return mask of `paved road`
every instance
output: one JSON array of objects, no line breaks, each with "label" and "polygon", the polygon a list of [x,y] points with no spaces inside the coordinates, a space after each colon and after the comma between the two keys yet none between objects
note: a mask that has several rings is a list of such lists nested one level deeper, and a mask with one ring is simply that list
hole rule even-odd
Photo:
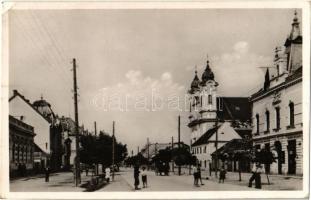
[{"label": "paved road", "polygon": [[[229,173],[224,183],[218,183],[217,179],[212,176],[209,180],[203,179],[204,185],[197,187],[193,185],[193,176],[189,175],[186,173],[180,176],[176,175],[164,176],[156,176],[153,171],[147,171],[148,181],[148,187],[137,191],[139,192],[152,191],[235,191],[258,190],[256,189],[247,187],[247,182],[250,175],[246,173],[242,175],[242,181],[238,182],[238,173]],[[13,192],[81,192],[85,190],[84,188],[74,186],[73,179],[73,174],[69,172],[61,173],[52,174],[50,178],[50,182],[46,183],[44,180],[44,175],[40,176],[18,179],[10,182],[10,190]],[[114,181],[106,185],[95,192],[106,192],[129,191],[135,191],[133,185],[134,181],[132,168],[122,168],[121,171],[116,174]],[[267,185],[267,180],[265,176],[262,176],[263,190],[297,190],[302,189],[302,178],[290,178],[282,176],[270,176],[271,185]],[[91,179],[91,176],[86,177],[84,172],[82,175],[82,184]],[[207,176],[203,172],[203,177]]]},{"label": "paved road", "polygon": [[[143,188],[137,191],[196,191],[215,191],[219,190],[228,191],[254,190],[254,188],[249,188],[246,186],[235,185],[224,183],[220,184],[216,182],[208,180],[203,180],[204,185],[197,187],[193,185],[193,176],[185,175],[179,176],[175,175],[167,176],[156,176],[153,171],[147,171],[148,183],[148,188]],[[125,180],[131,187],[131,190],[135,190],[133,185],[134,181],[133,176],[133,169],[128,168],[124,169],[120,173],[121,178]]]}]

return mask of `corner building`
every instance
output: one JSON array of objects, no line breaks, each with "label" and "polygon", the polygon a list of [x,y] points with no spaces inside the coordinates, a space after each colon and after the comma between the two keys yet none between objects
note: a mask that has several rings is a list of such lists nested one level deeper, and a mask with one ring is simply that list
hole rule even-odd
[{"label": "corner building", "polygon": [[266,168],[270,173],[277,174],[293,174],[302,175],[303,171],[303,141],[302,88],[302,37],[300,32],[299,22],[295,11],[295,16],[292,23],[292,28],[289,36],[287,37],[283,48],[276,48],[274,63],[272,68],[267,68],[266,74],[264,80],[263,87],[249,98],[253,105],[252,114],[253,127],[252,131],[253,139],[253,144],[256,149],[266,149],[271,151],[276,158],[276,162]]}]

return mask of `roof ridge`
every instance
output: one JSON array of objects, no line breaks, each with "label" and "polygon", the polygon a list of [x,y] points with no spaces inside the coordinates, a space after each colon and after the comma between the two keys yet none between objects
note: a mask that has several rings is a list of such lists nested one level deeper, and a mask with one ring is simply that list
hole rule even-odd
[{"label": "roof ridge", "polygon": [[14,99],[14,98],[18,96],[27,104],[34,110],[43,118],[48,122],[51,123],[51,121],[42,114],[32,105],[28,99],[27,99],[16,90],[14,90],[14,94],[13,95],[9,100],[9,102]]}]

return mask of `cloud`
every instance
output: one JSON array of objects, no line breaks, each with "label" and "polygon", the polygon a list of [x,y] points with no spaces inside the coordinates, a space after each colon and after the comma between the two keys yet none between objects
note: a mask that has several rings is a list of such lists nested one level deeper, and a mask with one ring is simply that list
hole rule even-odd
[{"label": "cloud", "polygon": [[245,41],[239,41],[234,44],[231,52],[226,52],[220,55],[213,56],[211,60],[210,59],[212,69],[215,74],[215,78],[219,85],[218,89],[220,94],[224,96],[247,96],[251,94],[255,90],[260,87],[263,82],[263,78],[264,74],[259,67],[264,66],[271,65],[272,61],[272,57],[268,56],[259,55],[251,52],[249,44]]},{"label": "cloud", "polygon": [[[183,98],[186,92],[184,86],[175,82],[171,73],[167,72],[162,73],[159,77],[151,77],[144,75],[140,70],[130,70],[124,74],[124,80],[115,85],[105,88],[103,88],[93,95],[91,102],[91,105],[94,109],[93,115],[96,115],[96,119],[105,119],[105,121],[114,120],[118,122],[118,137],[123,139],[121,140],[130,145],[129,149],[135,149],[137,145],[141,145],[145,143],[146,135],[149,135],[150,141],[165,142],[169,141],[172,135],[176,134],[176,124],[177,116],[181,114],[179,108],[183,108],[184,104],[184,100]],[[172,106],[172,108],[168,110],[168,105]],[[188,138],[184,141],[187,142]]]}]

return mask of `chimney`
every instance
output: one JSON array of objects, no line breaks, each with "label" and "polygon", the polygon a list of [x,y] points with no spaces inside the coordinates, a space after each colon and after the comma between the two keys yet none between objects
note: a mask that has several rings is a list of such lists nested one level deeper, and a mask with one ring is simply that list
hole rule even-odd
[{"label": "chimney", "polygon": [[13,95],[17,95],[18,93],[18,91],[17,90],[13,90]]}]

